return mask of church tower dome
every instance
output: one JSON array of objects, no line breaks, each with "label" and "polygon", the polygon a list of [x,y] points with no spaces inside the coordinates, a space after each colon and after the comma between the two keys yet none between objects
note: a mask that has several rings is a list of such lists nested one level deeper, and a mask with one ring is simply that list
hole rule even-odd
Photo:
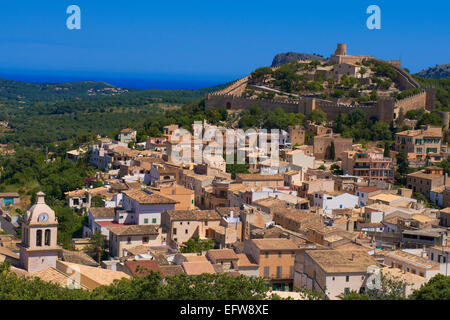
[{"label": "church tower dome", "polygon": [[37,199],[35,204],[27,210],[24,220],[27,224],[57,224],[56,214],[45,202],[45,194],[42,192],[38,192],[36,195]]}]

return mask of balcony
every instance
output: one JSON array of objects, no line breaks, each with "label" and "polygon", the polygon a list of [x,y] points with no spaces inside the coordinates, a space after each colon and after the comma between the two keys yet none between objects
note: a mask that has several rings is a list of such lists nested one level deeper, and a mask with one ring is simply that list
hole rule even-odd
[{"label": "balcony", "polygon": [[268,276],[268,277],[264,275],[264,279],[275,280],[292,280],[294,277],[294,275],[289,273],[290,272],[282,272],[281,274],[273,273],[275,272],[270,272]]}]

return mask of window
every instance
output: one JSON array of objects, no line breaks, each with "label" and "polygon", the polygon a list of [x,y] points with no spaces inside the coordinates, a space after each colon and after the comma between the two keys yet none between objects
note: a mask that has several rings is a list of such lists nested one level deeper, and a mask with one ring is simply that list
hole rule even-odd
[{"label": "window", "polygon": [[42,246],[42,230],[37,230],[36,235],[36,246]]},{"label": "window", "polygon": [[332,280],[335,281],[335,277],[332,277]]},{"label": "window", "polygon": [[144,224],[148,224],[148,218],[147,218],[145,219],[144,220]]},{"label": "window", "polygon": [[346,295],[350,293],[350,288],[345,288],[344,290],[344,294],[346,294]]},{"label": "window", "polygon": [[348,276],[346,276],[346,282],[349,282],[350,281],[350,277]]},{"label": "window", "polygon": [[278,257],[281,258],[282,256],[282,252],[278,252]]},{"label": "window", "polygon": [[153,224],[156,224],[157,223],[157,219],[155,218],[153,218],[152,221]]},{"label": "window", "polygon": [[188,229],[186,229],[185,232],[185,234],[188,234]]},{"label": "window", "polygon": [[173,228],[173,232],[172,232],[175,236],[177,232],[177,229],[175,228]]},{"label": "window", "polygon": [[265,267],[264,268],[264,278],[268,278],[269,276],[269,268],[271,267],[267,266]]},{"label": "window", "polygon": [[277,278],[281,278],[282,274],[282,266],[277,266]]},{"label": "window", "polygon": [[268,258],[269,255],[268,252],[265,252],[265,258]]},{"label": "window", "polygon": [[131,244],[131,237],[128,237],[127,239],[127,243],[130,244]]},{"label": "window", "polygon": [[51,233],[50,229],[46,229],[48,230],[45,230],[45,244],[46,246],[50,246],[50,237]]},{"label": "window", "polygon": [[143,237],[142,243],[143,242],[144,243],[148,243],[149,241],[149,237]]}]

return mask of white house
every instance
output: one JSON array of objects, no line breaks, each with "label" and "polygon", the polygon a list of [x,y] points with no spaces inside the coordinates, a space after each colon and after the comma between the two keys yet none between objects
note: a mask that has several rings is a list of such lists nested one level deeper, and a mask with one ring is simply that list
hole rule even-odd
[{"label": "white house", "polygon": [[294,151],[287,152],[286,155],[286,161],[293,165],[301,167],[305,169],[306,170],[310,168],[310,169],[314,169],[315,165],[315,157],[313,156],[307,156],[304,152],[303,150],[292,150]]},{"label": "white house", "polygon": [[145,225],[122,225],[120,226],[112,226],[109,228],[110,236],[109,235],[110,255],[113,257],[123,257],[126,253],[128,249],[141,245],[158,246],[165,243],[165,239],[161,237],[159,226]]},{"label": "white house", "polygon": [[121,224],[150,225],[161,225],[161,213],[167,210],[174,210],[175,206],[178,202],[159,193],[152,193],[148,191],[138,190],[128,190],[123,192],[122,208],[125,210],[117,211],[116,214],[115,222]]},{"label": "white house", "polygon": [[120,142],[128,144],[129,143],[136,140],[137,131],[132,129],[127,128],[120,131],[118,139]]},{"label": "white house", "polygon": [[445,247],[438,246],[434,246],[426,249],[427,255],[429,260],[440,264],[440,273],[446,275],[446,276],[450,275],[450,246],[443,246]]},{"label": "white house", "polygon": [[370,196],[375,195],[383,191],[382,190],[382,189],[374,187],[361,187],[356,190],[356,194],[358,197],[359,201],[358,201],[360,206],[362,207],[367,205]]},{"label": "white house", "polygon": [[331,214],[333,209],[351,209],[355,208],[358,204],[358,197],[354,195],[348,193],[336,192],[329,193],[319,192],[314,192],[314,206],[321,207],[325,214]]},{"label": "white house", "polygon": [[439,263],[429,260],[425,257],[421,255],[417,255],[406,251],[407,250],[398,250],[394,251],[390,251],[385,253],[384,264],[393,268],[399,268],[404,272],[408,272],[416,274],[429,280],[430,279],[440,272],[440,267]]},{"label": "white house", "polygon": [[109,232],[107,226],[112,223],[115,217],[115,212],[114,208],[89,208],[88,213],[88,228],[85,228],[83,233],[85,237],[90,237],[92,233],[93,235],[99,231],[108,238],[109,236]]}]

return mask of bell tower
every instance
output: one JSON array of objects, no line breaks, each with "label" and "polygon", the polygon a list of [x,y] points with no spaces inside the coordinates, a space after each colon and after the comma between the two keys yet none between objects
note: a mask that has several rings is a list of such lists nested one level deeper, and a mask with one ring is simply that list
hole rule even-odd
[{"label": "bell tower", "polygon": [[57,244],[57,226],[58,224],[55,213],[45,202],[45,194],[41,192],[36,193],[37,199],[36,203],[28,209],[23,218],[22,225],[22,242],[20,246],[20,259],[21,267],[31,273],[36,272],[49,267],[56,267],[56,262],[58,254],[61,249]]}]

